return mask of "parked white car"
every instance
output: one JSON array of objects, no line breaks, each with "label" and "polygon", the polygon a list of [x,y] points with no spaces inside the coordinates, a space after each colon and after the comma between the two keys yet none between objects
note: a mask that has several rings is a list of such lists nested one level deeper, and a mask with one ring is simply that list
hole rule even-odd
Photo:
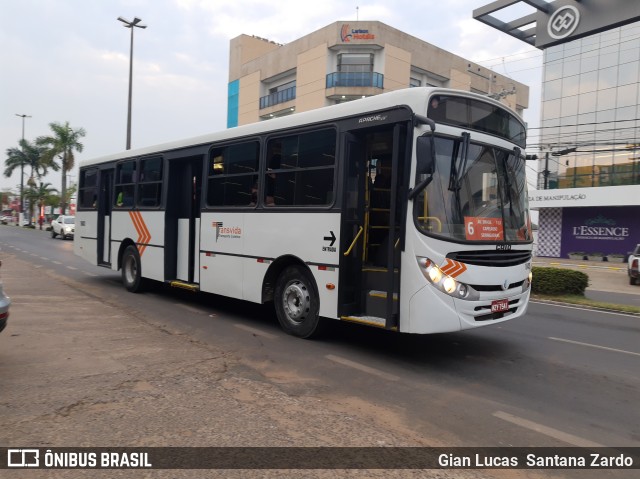
[{"label": "parked white car", "polygon": [[631,285],[640,284],[640,244],[637,244],[633,252],[629,255],[628,262],[628,268],[629,284]]},{"label": "parked white car", "polygon": [[73,238],[75,231],[75,216],[60,215],[55,219],[51,223],[51,237],[54,238],[59,235],[62,239]]}]

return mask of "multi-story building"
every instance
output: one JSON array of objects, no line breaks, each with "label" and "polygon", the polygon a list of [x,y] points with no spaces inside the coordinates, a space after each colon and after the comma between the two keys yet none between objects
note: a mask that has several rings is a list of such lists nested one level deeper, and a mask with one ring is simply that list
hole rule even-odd
[{"label": "multi-story building", "polygon": [[531,205],[539,210],[538,254],[542,256],[561,257],[578,254],[612,258],[629,252],[640,240],[640,117],[640,22],[636,22],[548,48],[544,52],[544,67],[541,118],[538,190],[531,193]]},{"label": "multi-story building", "polygon": [[440,86],[486,94],[497,98],[521,115],[528,106],[529,87],[378,21],[335,22],[285,45],[253,36],[242,35],[231,40],[230,53],[227,125],[232,127],[317,108],[403,88],[423,86]]},{"label": "multi-story building", "polygon": [[[543,50],[544,63],[540,133],[533,147],[538,150],[539,162],[538,190],[530,192],[530,207],[539,210],[538,256],[605,258],[619,262],[640,240],[640,135],[640,2],[625,0],[553,0],[495,0],[473,12],[473,18]],[[526,14],[519,18],[511,18],[515,14]]]}]

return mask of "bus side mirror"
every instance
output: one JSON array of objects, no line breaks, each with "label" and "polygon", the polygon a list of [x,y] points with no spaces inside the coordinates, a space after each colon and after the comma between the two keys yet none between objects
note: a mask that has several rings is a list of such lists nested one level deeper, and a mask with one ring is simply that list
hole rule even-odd
[{"label": "bus side mirror", "polygon": [[425,174],[430,175],[434,173],[435,153],[434,139],[432,135],[423,135],[417,138],[416,154],[417,158],[417,174]]}]

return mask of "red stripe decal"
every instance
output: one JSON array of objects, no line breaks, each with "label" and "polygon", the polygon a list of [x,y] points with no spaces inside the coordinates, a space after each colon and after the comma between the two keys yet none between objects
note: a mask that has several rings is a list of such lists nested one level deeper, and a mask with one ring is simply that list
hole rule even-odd
[{"label": "red stripe decal", "polygon": [[447,258],[444,263],[441,267],[442,272],[450,277],[454,278],[465,272],[467,269],[466,264]]},{"label": "red stripe decal", "polygon": [[138,211],[130,211],[129,214],[135,229],[138,235],[136,242],[139,252],[140,256],[142,256],[145,250],[147,245],[151,240],[151,236],[145,223],[140,212]]}]

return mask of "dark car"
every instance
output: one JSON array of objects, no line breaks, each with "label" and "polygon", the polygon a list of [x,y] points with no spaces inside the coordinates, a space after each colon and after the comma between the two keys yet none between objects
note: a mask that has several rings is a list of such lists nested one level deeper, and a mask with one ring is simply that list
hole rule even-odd
[{"label": "dark car", "polygon": [[629,282],[631,285],[640,284],[640,244],[637,244],[633,252],[629,255],[628,262],[628,270]]},{"label": "dark car", "polygon": [[[0,280],[0,332],[6,327],[8,319],[9,313],[9,309],[11,302],[10,298],[4,294],[3,289],[2,283]],[[2,263],[0,262],[0,268]]]}]

